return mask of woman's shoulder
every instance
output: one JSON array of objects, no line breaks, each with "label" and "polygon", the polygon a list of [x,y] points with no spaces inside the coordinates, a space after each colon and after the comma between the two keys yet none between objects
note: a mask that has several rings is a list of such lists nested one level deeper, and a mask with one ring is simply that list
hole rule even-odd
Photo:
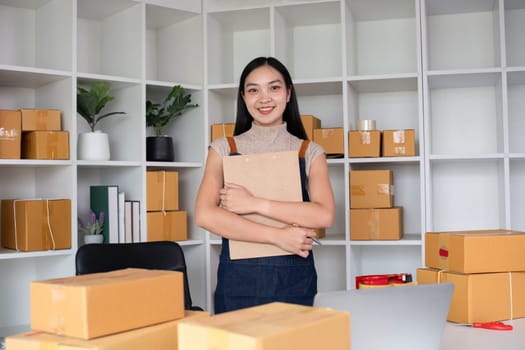
[{"label": "woman's shoulder", "polygon": [[320,155],[324,154],[325,152],[324,148],[322,146],[315,142],[310,140],[306,152],[306,157],[310,159],[312,161],[318,157]]},{"label": "woman's shoulder", "polygon": [[227,156],[230,152],[230,148],[226,137],[222,137],[211,142],[209,147],[216,151],[219,155],[221,158]]}]

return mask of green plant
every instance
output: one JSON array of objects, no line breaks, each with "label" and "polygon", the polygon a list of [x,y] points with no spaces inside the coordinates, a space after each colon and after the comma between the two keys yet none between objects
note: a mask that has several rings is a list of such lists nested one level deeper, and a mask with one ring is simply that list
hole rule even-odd
[{"label": "green plant", "polygon": [[85,235],[95,235],[102,234],[103,227],[104,221],[104,212],[100,212],[98,220],[95,213],[91,209],[88,216],[88,222],[84,223],[79,217],[78,220],[78,231]]},{"label": "green plant", "polygon": [[154,103],[150,100],[146,101],[146,126],[154,128],[156,136],[162,136],[164,133],[164,129],[166,125],[176,118],[180,116],[190,109],[198,107],[198,104],[191,104],[191,94],[186,94],[186,90],[180,85],[174,85],[170,92],[161,103]]},{"label": "green plant", "polygon": [[92,132],[94,132],[96,124],[103,119],[113,115],[121,114],[125,114],[125,112],[112,112],[104,114],[100,114],[102,110],[108,102],[112,101],[114,97],[109,95],[110,83],[106,82],[94,82],[90,87],[89,91],[81,87],[78,87],[77,92],[77,111],[87,122]]}]

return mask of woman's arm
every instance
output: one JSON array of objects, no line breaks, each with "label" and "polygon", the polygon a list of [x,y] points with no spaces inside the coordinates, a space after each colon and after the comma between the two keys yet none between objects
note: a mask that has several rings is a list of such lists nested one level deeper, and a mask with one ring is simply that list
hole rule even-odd
[{"label": "woman's arm", "polygon": [[307,238],[316,234],[310,229],[290,226],[282,229],[255,223],[220,206],[220,199],[219,192],[223,186],[222,159],[214,150],[210,148],[203,177],[196,200],[195,209],[195,221],[197,225],[204,228],[209,231],[229,239],[244,241],[273,244],[285,250],[304,257],[308,256],[309,252],[312,248],[312,240]]}]

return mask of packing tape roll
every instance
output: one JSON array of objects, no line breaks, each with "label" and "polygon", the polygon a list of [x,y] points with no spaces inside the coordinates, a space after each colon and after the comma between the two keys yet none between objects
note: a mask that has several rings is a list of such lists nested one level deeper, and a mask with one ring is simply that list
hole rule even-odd
[{"label": "packing tape roll", "polygon": [[357,130],[362,131],[367,131],[376,130],[376,120],[358,120],[357,123]]}]

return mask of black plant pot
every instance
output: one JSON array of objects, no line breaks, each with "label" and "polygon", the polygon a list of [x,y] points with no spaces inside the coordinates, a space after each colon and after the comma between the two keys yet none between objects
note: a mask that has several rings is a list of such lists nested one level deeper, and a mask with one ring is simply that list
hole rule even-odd
[{"label": "black plant pot", "polygon": [[146,151],[147,161],[174,161],[174,153],[173,142],[172,137],[166,136],[150,136],[146,138]]}]

